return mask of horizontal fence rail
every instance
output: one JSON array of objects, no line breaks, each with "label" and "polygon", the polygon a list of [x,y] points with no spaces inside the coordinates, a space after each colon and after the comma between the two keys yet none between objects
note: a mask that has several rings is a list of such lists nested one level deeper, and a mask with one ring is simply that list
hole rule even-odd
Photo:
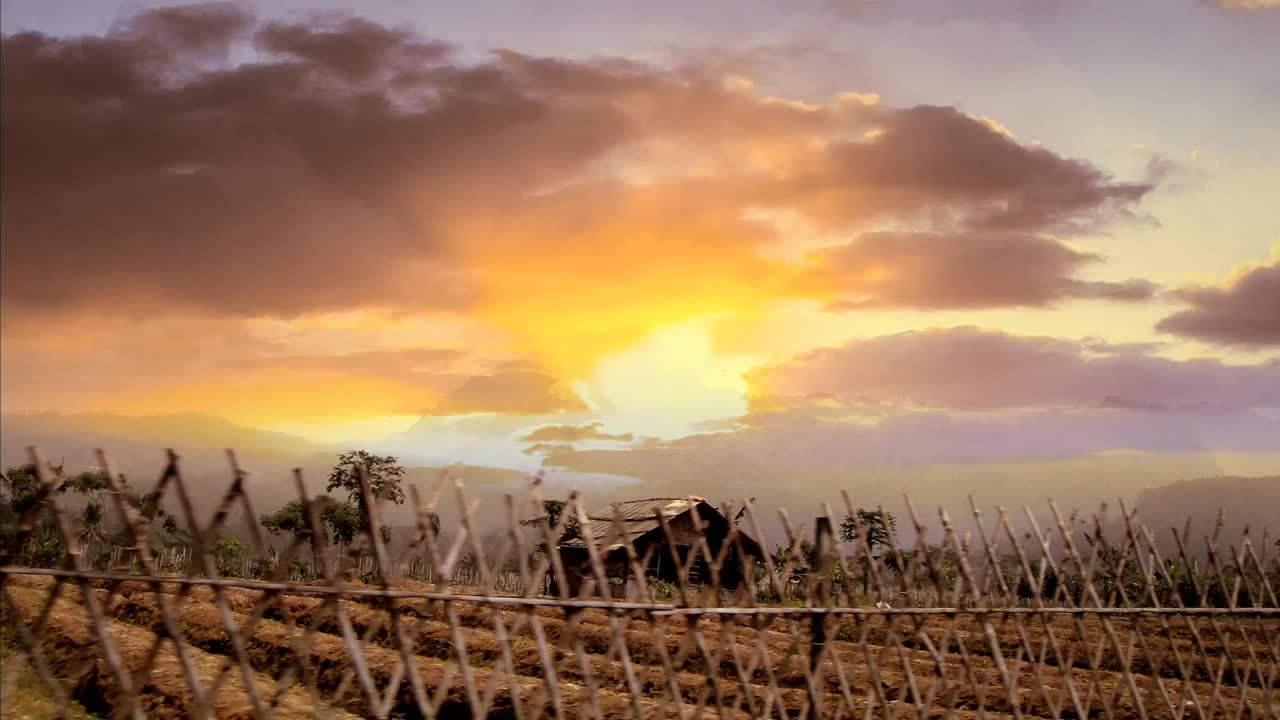
[{"label": "horizontal fence rail", "polygon": [[[1221,519],[1211,537],[1144,525],[1133,511],[1092,515],[982,513],[974,504],[960,523],[941,510],[927,520],[908,499],[901,517],[842,498],[813,518],[765,512],[749,502],[716,506],[701,498],[654,498],[588,508],[576,493],[549,499],[539,479],[482,518],[461,482],[443,475],[434,487],[406,491],[361,469],[347,505],[309,493],[299,471],[292,476],[298,501],[260,517],[246,491],[246,475],[229,452],[232,483],[212,512],[198,512],[173,452],[153,489],[134,491],[101,452],[98,472],[70,478],[32,450],[29,479],[6,478],[0,582],[3,666],[0,694],[36,693],[59,712],[128,717],[666,718],[1276,718],[1280,712],[1280,546],[1266,534],[1225,537]],[[417,529],[397,552],[381,518],[388,502],[408,501]]]}]

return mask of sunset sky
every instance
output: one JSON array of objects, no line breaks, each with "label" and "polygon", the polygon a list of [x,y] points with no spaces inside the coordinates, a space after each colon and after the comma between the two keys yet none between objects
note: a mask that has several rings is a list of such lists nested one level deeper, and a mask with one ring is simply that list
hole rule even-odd
[{"label": "sunset sky", "polygon": [[337,2],[186,5],[5,0],[0,68],[0,288],[3,294],[0,403],[4,413],[206,414],[327,444],[387,447],[414,461],[627,472],[629,457],[747,464],[782,452],[824,455],[834,463],[1036,463],[1119,452],[1243,454],[1280,465],[1280,3],[1273,0],[799,0],[795,2],[363,2],[355,16]]}]

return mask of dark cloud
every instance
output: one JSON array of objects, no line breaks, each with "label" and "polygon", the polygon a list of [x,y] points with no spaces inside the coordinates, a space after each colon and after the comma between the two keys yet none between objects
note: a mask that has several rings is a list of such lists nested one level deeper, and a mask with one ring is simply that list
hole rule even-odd
[{"label": "dark cloud", "polygon": [[879,232],[865,234],[848,244],[813,255],[818,268],[815,274],[838,287],[842,297],[832,306],[838,309],[871,307],[970,308],[1017,306],[1044,306],[1063,299],[1096,298],[1120,301],[1138,301],[1150,299],[1155,287],[1141,279],[1120,283],[1085,281],[1074,276],[1079,269],[1102,260],[1099,255],[1077,250],[1049,237],[1030,233],[997,231],[948,234]]},{"label": "dark cloud", "polygon": [[1181,291],[1176,295],[1187,304],[1188,308],[1162,319],[1157,326],[1157,330],[1218,344],[1249,346],[1280,346],[1280,261],[1269,265],[1247,270],[1227,286],[1219,288],[1197,288]]},{"label": "dark cloud", "polygon": [[[234,67],[206,60],[206,50],[240,32],[243,17],[224,12],[167,9],[143,14],[106,37],[60,38],[28,33],[3,38],[3,282],[5,299],[26,306],[86,306],[154,311],[157,306],[177,305],[213,312],[286,315],[356,306],[456,306],[468,296],[465,274],[442,248],[442,230],[458,206],[518,194],[591,161],[618,123],[575,107],[553,108],[553,100],[530,96],[522,80],[498,63],[473,67],[442,64],[443,48],[357,21],[330,28],[268,26],[257,33],[263,51],[281,54]],[[412,69],[370,79],[371,69],[393,59]]]},{"label": "dark cloud", "polygon": [[526,442],[549,443],[555,442],[562,443],[569,443],[595,440],[604,441],[630,442],[635,438],[631,433],[613,434],[604,431],[603,422],[593,422],[580,425],[556,425],[540,427],[519,438]]},{"label": "dark cloud", "polygon": [[[943,107],[881,108],[865,96],[840,96],[820,105],[769,97],[726,81],[717,63],[662,66],[617,59],[571,60],[500,51],[479,62],[463,62],[444,44],[356,18],[261,25],[236,4],[153,9],[122,23],[105,36],[65,38],[29,33],[3,37],[0,167],[3,299],[17,307],[153,313],[159,307],[216,314],[288,316],[355,307],[414,309],[472,307],[481,300],[535,305],[520,266],[533,257],[564,259],[585,287],[606,275],[577,261],[680,257],[690,266],[711,262],[736,276],[717,279],[721,296],[767,286],[758,249],[778,234],[741,220],[748,207],[779,207],[796,211],[827,230],[843,232],[885,221],[966,237],[1025,238],[1035,259],[1017,272],[1046,270],[1049,293],[1130,300],[1146,292],[1138,286],[1071,284],[1064,272],[1083,261],[1064,249],[1045,251],[1045,236],[1074,234],[1129,216],[1151,185],[1120,182],[1090,164],[1019,142],[990,122]],[[616,170],[650,166],[677,168],[647,183],[625,181]],[[598,197],[612,198],[622,216],[583,212]],[[487,262],[516,257],[512,273],[490,272]],[[252,45],[258,55],[234,65],[235,48]],[[671,274],[666,267],[644,274],[659,288]],[[543,284],[560,294],[565,279],[549,275]],[[682,162],[711,172],[690,174]]]},{"label": "dark cloud", "polygon": [[1001,127],[950,107],[922,106],[869,112],[864,137],[823,146],[788,169],[789,199],[817,220],[837,226],[886,218],[914,218],[942,229],[993,231],[1082,233],[1120,217],[1137,217],[1134,205],[1153,189],[1148,182],[1119,182],[1092,164],[1060,156],[1042,147],[1022,144]]},{"label": "dark cloud", "polygon": [[163,51],[164,60],[169,60],[176,56],[215,57],[224,55],[233,41],[245,35],[254,25],[254,17],[242,4],[230,2],[212,2],[184,6],[155,8],[127,19],[114,27],[111,34]]},{"label": "dark cloud", "polygon": [[331,70],[351,80],[363,80],[388,69],[417,70],[424,63],[429,64],[445,59],[452,50],[447,43],[418,41],[408,30],[393,30],[360,18],[346,18],[327,26],[275,23],[268,24],[256,34],[256,43],[259,48],[269,53],[287,56]]},{"label": "dark cloud", "polygon": [[1258,365],[1229,365],[1217,360],[1176,361],[1155,356],[1141,350],[1106,350],[1084,343],[1045,337],[1024,337],[967,327],[913,332],[854,341],[840,347],[818,350],[754,372],[750,378],[753,389],[763,397],[756,402],[784,406],[824,397],[839,405],[851,403],[889,403],[915,407],[968,411],[1028,408],[1094,408],[1112,398],[1123,398],[1126,404],[1156,405],[1204,411],[1234,411],[1280,407],[1280,360]]}]

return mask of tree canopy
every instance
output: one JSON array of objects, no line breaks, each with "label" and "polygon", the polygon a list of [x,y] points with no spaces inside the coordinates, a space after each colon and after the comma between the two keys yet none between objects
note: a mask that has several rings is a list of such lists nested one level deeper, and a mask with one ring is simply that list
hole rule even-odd
[{"label": "tree canopy", "polygon": [[[544,515],[522,521],[522,525],[540,528],[546,527],[554,530],[559,524],[565,512],[566,501],[552,499],[543,501]],[[578,518],[573,514],[569,514],[564,520],[564,525],[561,531],[557,542],[563,542],[581,537],[581,528]]]},{"label": "tree canopy", "polygon": [[888,545],[891,535],[896,528],[896,518],[890,513],[880,510],[870,510],[859,508],[852,514],[846,514],[840,525],[840,539],[845,542],[857,542],[860,536],[865,533],[868,549],[873,550],[879,546]]},{"label": "tree canopy", "polygon": [[328,492],[340,490],[347,493],[347,501],[358,507],[363,507],[363,499],[361,495],[360,473],[362,469],[367,475],[373,497],[396,504],[402,504],[406,498],[402,483],[405,469],[399,465],[397,457],[375,455],[363,450],[356,450],[341,455],[330,474],[326,488]]}]

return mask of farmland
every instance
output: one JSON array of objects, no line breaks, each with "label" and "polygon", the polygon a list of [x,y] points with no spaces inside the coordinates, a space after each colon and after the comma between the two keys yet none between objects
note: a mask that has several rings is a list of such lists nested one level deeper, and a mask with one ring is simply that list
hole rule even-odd
[{"label": "farmland", "polygon": [[[1083,713],[1104,717],[1274,717],[1280,698],[1275,687],[1280,624],[1276,619],[1234,618],[1061,616],[1017,622],[994,616],[986,629],[973,616],[837,615],[826,620],[824,653],[813,668],[810,618],[742,615],[675,615],[584,609],[566,615],[564,608],[482,604],[469,600],[434,602],[358,597],[334,601],[320,594],[272,594],[244,588],[187,587],[129,582],[91,589],[105,610],[105,631],[131,672],[155,662],[138,696],[149,717],[187,717],[195,707],[178,655],[166,641],[150,662],[151,648],[165,632],[163,604],[169,604],[185,638],[184,649],[205,686],[220,676],[220,689],[209,700],[217,717],[254,717],[254,702],[275,705],[280,717],[375,716],[374,707],[385,704],[392,716],[417,717],[421,700],[446,716],[529,717],[804,716],[815,697],[827,718],[869,712],[875,715],[1076,717]],[[121,702],[122,687],[102,658],[80,590],[69,583],[60,587],[44,630],[43,653],[49,672],[87,708],[107,713]],[[6,582],[5,618],[34,627],[54,581],[44,576],[10,576]],[[359,655],[349,652],[348,638],[359,643]],[[415,671],[401,680],[404,659]]]}]

